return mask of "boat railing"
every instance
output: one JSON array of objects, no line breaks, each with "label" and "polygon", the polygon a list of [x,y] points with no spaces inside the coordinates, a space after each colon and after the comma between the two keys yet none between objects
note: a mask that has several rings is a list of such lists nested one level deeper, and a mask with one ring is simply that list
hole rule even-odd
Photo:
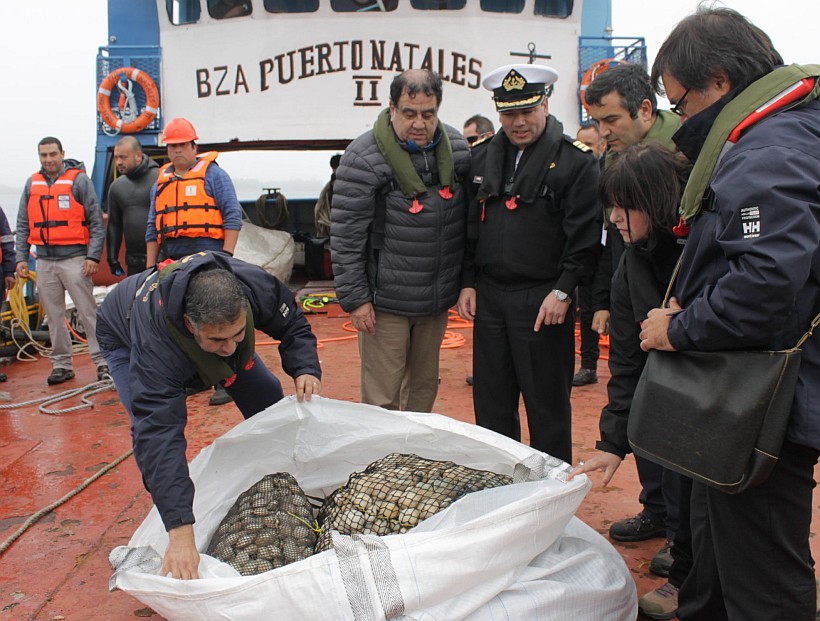
[{"label": "boat railing", "polygon": [[647,53],[645,39],[641,37],[596,37],[580,36],[578,50],[579,56],[578,73],[579,95],[579,119],[582,125],[589,122],[589,118],[581,102],[581,95],[587,74],[598,65],[605,64],[616,64],[622,62],[637,64],[647,70]]},{"label": "boat railing", "polygon": [[[159,46],[138,46],[117,45],[113,46],[100,47],[97,56],[97,77],[96,84],[100,85],[106,76],[119,68],[133,67],[148,74],[161,92],[161,55]],[[158,134],[162,126],[161,119],[161,106],[156,116],[143,131]],[[142,110],[146,103],[146,97],[144,92],[141,88],[137,88],[134,93],[138,109]],[[97,110],[97,127],[98,135],[110,135],[110,131]],[[115,96],[111,98],[112,111],[119,116],[121,112],[119,108],[119,97]]]}]

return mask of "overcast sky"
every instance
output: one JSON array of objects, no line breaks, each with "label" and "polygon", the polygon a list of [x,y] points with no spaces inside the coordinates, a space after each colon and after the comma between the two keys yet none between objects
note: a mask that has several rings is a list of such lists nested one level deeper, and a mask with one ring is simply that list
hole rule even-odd
[{"label": "overcast sky", "polygon": [[[0,168],[0,202],[8,213],[10,207],[14,210],[26,177],[39,167],[35,144],[43,135],[56,135],[63,141],[67,157],[84,160],[90,170],[94,160],[96,88],[95,61],[98,48],[107,42],[106,0],[30,0],[26,2],[4,2],[0,31],[0,79],[2,83],[0,102],[2,161]],[[726,0],[724,4],[741,12],[766,31],[787,62],[820,62],[820,51],[817,45],[817,26],[820,21],[820,2],[816,0]],[[612,0],[614,36],[645,36],[651,62],[658,48],[675,23],[695,9],[697,0],[669,0],[651,3],[646,0]],[[316,196],[329,171],[326,154],[296,157],[271,154],[272,160],[255,170],[243,159],[220,158],[220,163],[236,178],[260,176],[260,171],[277,170],[276,184],[288,195],[287,181],[299,180],[298,189],[292,196],[315,189]],[[240,198],[255,198],[255,189],[250,195],[240,187]]]}]

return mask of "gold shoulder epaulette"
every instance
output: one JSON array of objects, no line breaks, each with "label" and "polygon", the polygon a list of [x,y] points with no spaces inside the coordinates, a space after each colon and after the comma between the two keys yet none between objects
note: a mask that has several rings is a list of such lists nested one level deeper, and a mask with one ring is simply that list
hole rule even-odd
[{"label": "gold shoulder epaulette", "polygon": [[584,152],[589,152],[592,150],[587,145],[578,140],[574,140],[572,143],[575,147]]},{"label": "gold shoulder epaulette", "polygon": [[492,134],[480,138],[473,142],[471,146],[471,148],[473,148],[490,140],[494,137],[493,136]]}]

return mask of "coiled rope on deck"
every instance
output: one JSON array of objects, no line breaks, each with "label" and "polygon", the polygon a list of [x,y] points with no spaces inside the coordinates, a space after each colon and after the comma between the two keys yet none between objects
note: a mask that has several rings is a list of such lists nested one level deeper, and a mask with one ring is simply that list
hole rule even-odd
[{"label": "coiled rope on deck", "polygon": [[[35,271],[29,271],[29,277],[25,279],[17,277],[14,286],[8,291],[8,298],[10,310],[9,326],[12,341],[18,350],[17,360],[29,362],[36,361],[37,357],[27,350],[31,348],[44,357],[50,357],[52,349],[40,343],[34,336],[31,329],[31,320],[36,316],[35,325],[39,326],[42,322],[44,317],[42,306],[39,302],[31,304],[26,303],[25,288],[29,281],[35,286],[37,275]],[[74,339],[72,347],[72,354],[85,353],[88,349],[87,341],[77,333],[66,317],[65,322]],[[26,338],[26,342],[20,342],[15,334],[16,331],[24,333]]]},{"label": "coiled rope on deck", "polygon": [[[22,408],[39,403],[41,404],[38,408],[41,413],[52,415],[58,415],[83,409],[94,407],[94,403],[88,400],[88,397],[98,393],[114,389],[113,381],[108,375],[102,380],[90,383],[84,386],[67,390],[59,393],[46,396],[19,403],[14,403],[0,404],[0,410],[9,410]],[[48,406],[74,397],[79,395],[82,403],[78,405],[66,408],[58,409],[49,409]]]}]

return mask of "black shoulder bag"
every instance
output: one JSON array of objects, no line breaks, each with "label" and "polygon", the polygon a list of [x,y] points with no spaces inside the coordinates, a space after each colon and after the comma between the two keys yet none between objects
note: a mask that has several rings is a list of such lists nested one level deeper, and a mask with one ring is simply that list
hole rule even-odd
[{"label": "black shoulder bag", "polygon": [[[801,358],[800,348],[820,322],[818,313],[807,332],[792,349],[780,351],[651,351],[635,391],[628,422],[628,439],[635,453],[674,471],[729,494],[735,494],[765,482],[776,464],[788,424]],[[679,262],[664,300],[665,305],[680,266]]]}]

